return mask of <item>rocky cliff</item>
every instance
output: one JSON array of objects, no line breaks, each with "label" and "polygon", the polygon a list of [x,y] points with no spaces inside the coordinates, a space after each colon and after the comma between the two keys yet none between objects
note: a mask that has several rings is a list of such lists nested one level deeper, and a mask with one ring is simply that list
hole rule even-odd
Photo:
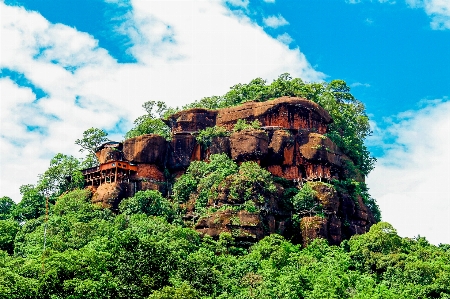
[{"label": "rocky cliff", "polygon": [[[241,209],[218,209],[230,205],[225,187],[216,200],[210,201],[207,205],[219,208],[214,212],[195,219],[193,211],[194,202],[184,203],[186,213],[185,220],[193,225],[199,232],[216,237],[223,232],[230,232],[239,242],[254,242],[271,233],[279,233],[305,244],[318,237],[326,238],[331,244],[337,244],[353,235],[366,232],[375,221],[373,216],[361,197],[337,190],[327,182],[343,180],[350,176],[361,181],[362,177],[356,173],[349,174],[348,165],[352,163],[330,139],[324,135],[332,120],[327,111],[311,101],[299,98],[282,97],[268,102],[249,102],[239,106],[216,110],[194,108],[173,114],[165,122],[172,130],[172,139],[168,141],[157,135],[146,135],[133,138],[112,146],[100,148],[97,155],[101,164],[99,168],[85,171],[86,183],[95,191],[94,200],[116,210],[121,198],[133,195],[136,191],[152,189],[158,190],[169,197],[174,179],[182,175],[193,161],[208,161],[211,154],[225,154],[238,164],[248,161],[254,161],[284,183],[276,183],[277,191],[270,195],[265,205],[253,211]],[[301,215],[299,222],[293,221],[292,212],[282,201],[287,188],[299,188],[308,181],[315,193],[314,200],[321,209],[320,214],[316,211]],[[224,127],[229,133],[224,136],[213,136],[209,144],[201,144],[195,139],[198,132],[212,126]],[[261,124],[260,128],[233,131],[233,126],[241,119],[251,122],[256,120]],[[107,169],[101,169],[103,165],[109,165]],[[242,204],[233,201],[232,205]]]}]

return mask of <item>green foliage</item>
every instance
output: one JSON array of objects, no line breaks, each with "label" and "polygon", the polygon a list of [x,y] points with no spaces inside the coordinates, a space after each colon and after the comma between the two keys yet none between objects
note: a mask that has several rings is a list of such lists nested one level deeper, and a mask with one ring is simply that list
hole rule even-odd
[{"label": "green foliage", "polygon": [[44,195],[50,197],[56,197],[67,191],[83,187],[84,183],[84,179],[82,174],[79,170],[81,166],[79,161],[72,156],[69,156],[59,153],[50,160],[50,166],[43,174],[39,175],[39,180],[36,188]]},{"label": "green foliage", "polygon": [[[243,203],[249,201],[259,204],[264,203],[267,197],[275,192],[276,188],[273,183],[271,174],[267,171],[263,169],[255,162],[244,162],[239,166],[224,154],[211,155],[209,163],[197,161],[191,163],[185,174],[180,177],[176,182],[173,189],[175,200],[179,202],[185,202],[191,199],[195,200],[196,211],[203,212],[208,202],[217,200],[220,193],[226,196],[228,201],[239,203]],[[252,209],[248,203],[248,209]]]},{"label": "green foliage", "polygon": [[35,186],[29,184],[27,185],[22,185],[20,188],[20,192],[22,196],[22,200],[19,203],[14,211],[15,218],[21,221],[24,221],[29,219],[33,219],[37,218],[45,213],[45,198]]},{"label": "green foliage", "polygon": [[296,194],[291,198],[291,202],[294,210],[298,215],[304,216],[306,215],[311,216],[316,214],[320,212],[321,208],[319,204],[316,199],[317,192],[312,189],[311,183],[307,182],[302,187],[297,194]]},{"label": "green foliage", "polygon": [[211,145],[211,142],[214,137],[225,137],[230,135],[230,131],[229,133],[224,127],[219,126],[216,126],[212,127],[207,127],[206,129],[202,130],[199,131],[197,136],[196,137],[197,142],[207,147]]},{"label": "green foliage", "polygon": [[85,163],[87,168],[92,167],[98,165],[98,161],[95,155],[96,149],[102,144],[108,141],[107,134],[104,130],[92,127],[88,129],[83,132],[83,138],[75,140],[75,143],[81,147],[80,152],[88,151],[88,155]]},{"label": "green foliage", "polygon": [[229,92],[222,96],[216,96],[205,98],[182,108],[200,107],[214,109],[235,106],[250,101],[265,101],[283,96],[292,96],[303,97],[315,102],[327,110],[333,119],[333,123],[329,127],[329,131],[326,135],[351,159],[362,174],[367,175],[374,167],[375,158],[371,157],[370,153],[364,144],[365,138],[371,134],[368,116],[366,115],[364,104],[357,100],[350,92],[350,87],[342,80],[334,80],[328,83],[305,83],[299,78],[292,78],[289,74],[284,73],[268,85],[265,80],[258,78],[251,81],[247,84],[238,84],[231,87]]},{"label": "green foliage", "polygon": [[14,246],[14,240],[17,233],[19,229],[19,224],[15,221],[11,219],[7,219],[9,220],[0,220],[0,250],[6,251],[10,254],[14,253],[13,252]]},{"label": "green foliage", "polygon": [[121,213],[125,215],[131,215],[141,213],[143,213],[149,216],[163,216],[168,220],[172,220],[176,214],[176,212],[171,203],[165,198],[162,195],[159,191],[151,190],[144,191],[139,191],[132,197],[124,200],[120,203],[119,208]]},{"label": "green foliage", "polygon": [[160,118],[171,114],[177,111],[176,109],[168,108],[164,102],[158,101],[159,102],[151,101],[143,103],[142,107],[146,110],[147,114],[139,117],[134,121],[134,128],[133,128],[125,134],[125,139],[137,137],[146,134],[156,134],[162,136],[168,140],[171,138],[170,133],[170,129]]},{"label": "green foliage", "polygon": [[261,129],[261,123],[257,120],[255,120],[249,123],[247,123],[247,121],[243,119],[239,119],[233,128],[233,132],[237,132],[248,129],[255,129],[253,130]]},{"label": "green foliage", "polygon": [[[421,237],[411,239],[399,237],[393,227],[386,223],[378,223],[366,234],[355,236],[338,246],[329,246],[325,240],[316,239],[306,248],[294,245],[279,235],[273,234],[259,241],[247,250],[237,247],[231,233],[222,233],[217,241],[207,236],[202,238],[193,230],[169,223],[164,216],[168,203],[156,192],[142,192],[122,205],[124,213],[116,215],[91,203],[89,190],[74,190],[61,196],[51,209],[47,225],[47,250],[42,254],[44,218],[28,219],[22,226],[10,219],[0,221],[0,298],[225,298],[429,298],[448,298],[450,294],[450,256],[449,245],[433,246]],[[218,165],[229,165],[227,159],[218,156],[213,158],[213,165],[198,165],[190,171],[197,173],[211,174]],[[242,170],[241,176],[255,173],[254,165],[247,165],[242,169],[236,166],[233,176]],[[312,194],[301,189],[306,198]],[[251,200],[244,204],[253,207]]]},{"label": "green foliage", "polygon": [[6,196],[0,198],[0,220],[4,220],[13,217],[13,212],[16,207],[16,203],[10,198]]},{"label": "green foliage", "polygon": [[359,196],[363,201],[363,202],[369,209],[377,222],[381,222],[381,213],[375,199],[372,198],[368,192],[369,190],[367,186],[364,182],[359,182],[353,179],[347,179],[345,180],[333,180],[332,184],[341,195],[347,194],[351,196],[355,202],[359,202],[358,201]]}]

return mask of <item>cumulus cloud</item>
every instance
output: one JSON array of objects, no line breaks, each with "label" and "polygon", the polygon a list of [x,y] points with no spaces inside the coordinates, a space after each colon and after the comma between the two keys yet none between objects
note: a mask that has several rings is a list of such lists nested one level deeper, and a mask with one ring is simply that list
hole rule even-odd
[{"label": "cumulus cloud", "polygon": [[375,169],[369,176],[367,181],[371,191],[371,195],[376,198],[381,209],[383,219],[396,227],[400,235],[405,237],[424,236],[434,244],[445,243],[450,244],[450,193],[447,189],[450,185],[450,177],[447,172],[450,167],[450,100],[427,101],[419,111],[409,111],[402,113],[387,121],[389,125],[383,129],[376,127],[374,140],[371,142],[376,142],[383,146],[384,154],[378,161]]},{"label": "cumulus cloud", "polygon": [[410,7],[415,8],[422,8],[431,19],[430,25],[433,29],[442,30],[446,29],[450,29],[450,1],[444,0],[406,0],[406,2]]},{"label": "cumulus cloud", "polygon": [[290,24],[289,23],[283,16],[279,15],[277,16],[270,16],[266,18],[263,19],[263,22],[265,26],[272,28],[276,28]]},{"label": "cumulus cloud", "polygon": [[275,0],[263,0],[264,2],[269,3],[274,3],[277,1]]},{"label": "cumulus cloud", "polygon": [[[113,132],[112,139],[120,140],[125,132],[130,129],[134,119],[144,113],[141,104],[149,100],[162,100],[173,106],[179,106],[206,96],[223,94],[234,84],[260,77],[270,80],[287,71],[307,81],[319,81],[325,78],[323,74],[314,70],[299,49],[293,49],[265,33],[262,28],[245,16],[232,13],[221,1],[156,1],[132,0],[133,9],[126,15],[130,25],[119,28],[129,35],[133,45],[128,49],[136,59],[136,63],[119,63],[90,35],[64,25],[50,23],[38,13],[27,11],[23,8],[8,6],[0,1],[1,19],[0,70],[18,73],[46,94],[38,99],[32,89],[8,77],[0,78],[0,96],[1,108],[0,131],[1,158],[0,177],[0,196],[10,196],[16,201],[20,200],[19,185],[36,182],[38,174],[44,172],[52,156],[59,152],[78,155],[78,148],[73,144],[86,128],[97,127]],[[232,1],[243,6],[249,1]]]},{"label": "cumulus cloud", "polygon": [[277,40],[278,40],[283,43],[287,45],[291,44],[294,41],[292,37],[287,33],[283,33],[283,34],[277,36]]}]

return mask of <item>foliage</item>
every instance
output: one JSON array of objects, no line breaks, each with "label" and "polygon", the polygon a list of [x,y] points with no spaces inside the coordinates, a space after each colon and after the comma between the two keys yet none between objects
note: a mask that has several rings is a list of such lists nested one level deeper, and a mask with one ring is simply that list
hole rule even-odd
[{"label": "foliage", "polygon": [[10,198],[6,196],[0,198],[0,220],[4,220],[10,218],[12,218],[14,209],[16,208],[16,203]]},{"label": "foliage", "polygon": [[239,119],[233,128],[233,132],[237,132],[248,129],[261,129],[261,123],[257,120],[255,120],[249,123],[246,122],[246,120],[240,119]]},{"label": "foliage", "polygon": [[[0,298],[227,298],[420,298],[448,298],[450,294],[450,254],[449,245],[434,246],[421,237],[411,239],[399,237],[391,225],[382,222],[372,226],[368,233],[355,236],[338,246],[329,246],[325,240],[316,239],[306,249],[296,245],[273,233],[247,249],[237,247],[231,233],[222,233],[217,241],[207,236],[202,238],[193,230],[169,223],[165,217],[149,215],[154,214],[162,215],[164,208],[153,211],[147,204],[151,201],[161,208],[166,206],[158,193],[141,193],[126,204],[126,212],[116,215],[91,203],[89,190],[75,190],[62,195],[51,208],[47,226],[47,250],[42,252],[44,223],[42,215],[28,220],[22,226],[12,220],[0,220]],[[205,172],[209,165],[198,165],[190,171]],[[221,157],[215,157],[215,164],[227,165],[228,161]],[[250,170],[243,170],[247,175]]]},{"label": "foliage", "polygon": [[244,162],[239,166],[224,154],[211,155],[209,163],[198,161],[192,162],[185,174],[180,177],[176,182],[174,186],[174,199],[179,202],[187,202],[190,198],[195,199],[195,203],[197,211],[203,211],[209,201],[216,201],[220,194],[224,195],[229,202],[243,203],[250,200],[258,204],[263,204],[268,196],[275,192],[276,188],[273,183],[271,174],[267,171],[263,169],[255,162]]},{"label": "foliage", "polygon": [[347,179],[345,180],[333,180],[332,184],[340,194],[347,194],[351,196],[355,202],[359,202],[358,201],[359,196],[363,201],[363,202],[369,209],[377,222],[381,222],[381,213],[375,199],[371,197],[368,192],[369,190],[367,186],[364,182],[359,182],[353,179]]},{"label": "foliage", "polygon": [[88,129],[83,132],[83,138],[75,140],[75,143],[81,147],[80,152],[88,151],[88,153],[85,164],[89,161],[89,164],[87,168],[92,167],[98,165],[98,160],[95,155],[96,149],[102,144],[108,141],[107,134],[104,130],[92,127]]},{"label": "foliage", "polygon": [[22,200],[19,203],[14,211],[14,215],[17,220],[24,221],[29,219],[33,219],[37,218],[45,213],[45,198],[40,192],[34,185],[29,184],[27,185],[22,185],[20,188],[20,192],[22,196]]},{"label": "foliage", "polygon": [[56,197],[67,191],[83,187],[84,183],[84,179],[82,173],[79,171],[80,167],[80,162],[76,158],[59,153],[50,160],[50,166],[43,174],[39,175],[39,180],[36,188],[44,195],[50,197]]},{"label": "foliage", "polygon": [[283,96],[292,96],[303,97],[315,102],[327,110],[333,119],[333,123],[329,127],[329,131],[326,135],[351,159],[363,175],[367,175],[374,167],[375,158],[371,157],[370,153],[364,144],[365,138],[371,134],[368,116],[366,115],[364,104],[357,100],[350,92],[350,87],[342,80],[333,80],[328,83],[305,83],[299,78],[292,78],[288,73],[282,74],[270,84],[260,78],[254,79],[247,84],[239,84],[232,86],[228,92],[222,96],[215,96],[202,99],[182,108],[202,107],[210,109],[214,109],[235,106],[250,101],[265,101]]},{"label": "foliage", "polygon": [[173,219],[176,213],[176,211],[170,202],[165,198],[162,195],[159,191],[151,190],[144,191],[138,191],[133,197],[123,200],[120,204],[119,208],[121,213],[125,215],[131,215],[141,213],[143,213],[149,216],[162,216],[169,221]]},{"label": "foliage", "polygon": [[311,216],[320,212],[321,207],[320,206],[316,199],[317,192],[312,189],[311,183],[307,182],[302,187],[297,194],[292,197],[291,201],[294,211],[298,214],[302,216],[308,215]]},{"label": "foliage", "polygon": [[207,147],[211,145],[211,142],[214,137],[225,137],[230,135],[230,132],[227,131],[226,128],[219,126],[215,126],[211,127],[207,127],[206,129],[202,130],[199,131],[197,136],[196,137],[197,142]]},{"label": "foliage", "polygon": [[147,114],[139,117],[134,121],[134,127],[129,131],[125,135],[125,139],[137,137],[146,134],[157,134],[169,140],[170,138],[170,129],[160,118],[174,113],[177,109],[168,108],[164,102],[147,101],[141,106],[146,110]]}]

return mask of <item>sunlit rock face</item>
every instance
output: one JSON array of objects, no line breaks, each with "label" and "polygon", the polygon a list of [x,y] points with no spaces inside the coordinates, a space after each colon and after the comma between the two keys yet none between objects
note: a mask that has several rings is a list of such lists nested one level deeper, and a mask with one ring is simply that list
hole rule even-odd
[{"label": "sunlit rock face", "polygon": [[[101,166],[85,171],[86,185],[94,191],[93,201],[116,210],[120,200],[142,190],[158,190],[168,196],[175,179],[182,175],[193,161],[209,161],[210,155],[224,153],[239,164],[248,161],[254,161],[274,176],[285,180],[293,186],[299,187],[306,182],[314,182],[315,200],[321,208],[321,213],[312,212],[303,215],[299,221],[292,221],[292,207],[282,202],[285,187],[278,183],[276,192],[267,196],[267,201],[263,206],[256,202],[256,211],[248,211],[244,209],[219,209],[230,205],[239,206],[244,202],[230,202],[227,198],[228,186],[224,186],[218,198],[208,203],[208,207],[214,207],[218,210],[200,218],[195,216],[195,202],[185,202],[186,215],[183,219],[201,233],[217,237],[223,232],[231,233],[237,242],[249,245],[272,233],[277,233],[305,246],[316,238],[325,238],[332,244],[337,244],[353,235],[365,233],[375,221],[370,211],[361,198],[354,198],[350,195],[338,192],[324,182],[348,177],[344,166],[353,162],[325,135],[332,120],[329,114],[318,105],[305,99],[293,97],[284,97],[264,102],[248,102],[239,106],[215,110],[196,108],[178,112],[163,120],[171,128],[172,138],[169,142],[159,135],[150,134],[128,139],[121,143],[113,143],[100,147],[97,153]],[[231,132],[226,136],[212,138],[209,144],[199,144],[195,138],[198,132],[212,126],[220,126]],[[258,120],[262,128],[233,132],[234,125],[241,119],[251,122]],[[360,181],[365,178],[355,177]]]}]

